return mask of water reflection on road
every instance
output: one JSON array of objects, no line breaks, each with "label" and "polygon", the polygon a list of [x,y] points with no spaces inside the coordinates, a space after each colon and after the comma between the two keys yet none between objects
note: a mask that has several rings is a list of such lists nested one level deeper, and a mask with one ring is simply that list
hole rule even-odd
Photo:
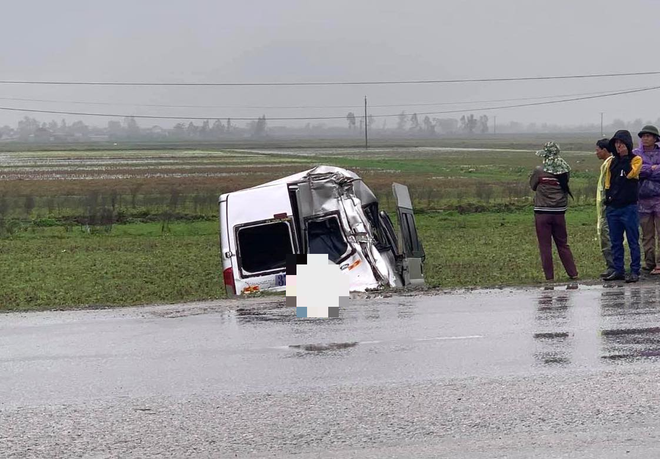
[{"label": "water reflection on road", "polygon": [[601,332],[602,350],[602,360],[607,361],[623,362],[651,358],[657,358],[660,354],[660,288],[609,289],[602,292],[600,305],[603,324]]},{"label": "water reflection on road", "polygon": [[4,378],[0,390],[0,400],[35,400],[57,393],[60,400],[77,399],[81,393],[96,397],[116,394],[128,386],[134,393],[191,393],[245,390],[255,391],[348,384],[361,385],[418,382],[480,377],[533,376],[540,374],[566,374],[577,371],[636,371],[638,366],[656,366],[660,353],[660,284],[647,283],[634,286],[582,286],[577,290],[506,289],[485,291],[453,292],[448,294],[356,299],[341,311],[338,319],[296,319],[295,309],[284,307],[284,301],[270,300],[254,304],[244,303],[236,310],[214,310],[212,305],[179,305],[130,310],[78,311],[63,313],[7,314],[0,323],[0,373]]},{"label": "water reflection on road", "polygon": [[660,355],[660,286],[627,287],[615,286],[602,289],[597,299],[596,317],[588,311],[595,306],[592,302],[581,297],[580,293],[563,290],[555,291],[543,291],[537,296],[534,320],[534,339],[533,356],[537,365],[548,366],[563,366],[574,364],[576,358],[596,364],[596,358],[604,365],[635,363],[657,359]]},{"label": "water reflection on road", "polygon": [[569,310],[571,306],[570,296],[568,292],[549,292],[545,291],[539,296],[535,318],[537,325],[534,337],[536,344],[534,355],[537,362],[548,365],[564,365],[570,363],[570,357],[572,346],[572,335],[567,328],[569,324]]},{"label": "water reflection on road", "polygon": [[[378,356],[384,365],[390,359],[423,368],[425,359],[432,357],[440,366],[431,372],[461,371],[478,374],[490,370],[545,368],[550,369],[589,368],[654,361],[660,354],[660,286],[646,284],[637,286],[585,287],[575,290],[512,291],[507,299],[507,292],[488,292],[461,296],[411,297],[352,301],[349,307],[341,311],[339,319],[298,320],[292,310],[284,307],[261,311],[239,310],[236,314],[236,326],[257,336],[263,334],[280,337],[282,341],[278,348],[291,357],[304,357],[311,353],[318,356],[333,356],[340,360]],[[461,341],[450,345],[449,340],[457,339]]]}]

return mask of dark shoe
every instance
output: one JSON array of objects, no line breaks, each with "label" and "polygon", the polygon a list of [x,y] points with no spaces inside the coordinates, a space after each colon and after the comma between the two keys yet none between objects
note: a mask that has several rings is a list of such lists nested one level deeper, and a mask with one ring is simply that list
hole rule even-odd
[{"label": "dark shoe", "polygon": [[625,281],[627,283],[634,283],[639,281],[639,275],[637,274],[631,273],[626,276]]},{"label": "dark shoe", "polygon": [[608,281],[625,280],[625,275],[622,273],[613,272],[612,274],[608,276],[603,279],[604,281]]},{"label": "dark shoe", "polygon": [[641,268],[643,272],[649,273],[655,269],[655,266],[645,266]]},{"label": "dark shoe", "polygon": [[607,269],[606,271],[600,274],[600,277],[604,279],[604,278],[608,277],[616,272],[612,269]]}]

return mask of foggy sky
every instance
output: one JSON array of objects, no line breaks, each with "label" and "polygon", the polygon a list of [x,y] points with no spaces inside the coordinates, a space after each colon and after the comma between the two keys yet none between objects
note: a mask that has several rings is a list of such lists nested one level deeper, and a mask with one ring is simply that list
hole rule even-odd
[{"label": "foggy sky", "polygon": [[[4,45],[0,51],[0,79],[189,82],[325,81],[475,78],[629,72],[660,70],[655,43],[655,31],[660,15],[660,2],[649,0],[593,0],[470,0],[370,0],[249,0],[227,1],[115,0],[111,2],[77,0],[6,2],[0,36]],[[396,104],[474,101],[609,91],[657,85],[660,77],[648,76],[591,80],[384,86],[276,88],[127,88],[0,85],[0,98],[30,98],[113,103],[191,104],[228,106],[210,109],[108,106],[0,100],[0,106],[126,114],[199,116],[212,118],[274,116],[344,116],[350,110],[358,112],[366,94],[371,104]],[[567,124],[598,123],[604,111],[606,124],[615,118],[657,120],[660,91],[556,105],[480,112],[474,108],[499,105],[482,103],[460,106],[373,108],[373,115],[465,109],[465,113],[496,115],[500,124],[512,121]],[[236,106],[271,106],[275,105],[353,105],[357,108],[294,109],[244,109]],[[13,123],[26,114],[0,111],[0,124]],[[94,125],[105,125],[110,118],[72,117]],[[171,125],[175,122],[139,120],[140,126]],[[29,115],[44,121],[64,118],[59,115]],[[430,116],[460,118],[460,113]],[[391,117],[386,124],[392,128],[397,120]]]}]

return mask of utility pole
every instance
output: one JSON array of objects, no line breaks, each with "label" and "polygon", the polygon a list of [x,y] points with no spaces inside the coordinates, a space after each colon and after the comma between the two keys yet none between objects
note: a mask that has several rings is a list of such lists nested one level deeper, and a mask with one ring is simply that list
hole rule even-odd
[{"label": "utility pole", "polygon": [[368,132],[367,103],[367,99],[366,95],[364,100],[365,104],[364,118],[365,136],[365,149],[368,149]]},{"label": "utility pole", "polygon": [[604,134],[603,133],[603,112],[600,112],[601,122],[601,132],[600,134],[602,138]]},{"label": "utility pole", "polygon": [[497,116],[494,116],[494,135],[498,134],[497,133]]}]

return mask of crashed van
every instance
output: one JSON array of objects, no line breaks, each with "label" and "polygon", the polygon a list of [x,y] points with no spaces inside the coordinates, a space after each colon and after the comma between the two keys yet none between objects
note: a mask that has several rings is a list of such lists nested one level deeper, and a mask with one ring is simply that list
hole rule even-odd
[{"label": "crashed van", "polygon": [[380,210],[376,197],[356,173],[337,167],[319,166],[312,169],[254,187],[220,195],[219,202],[220,236],[224,283],[228,296],[267,291],[283,291],[286,287],[286,262],[288,254],[325,254],[349,276],[350,291],[365,291],[389,287],[395,288],[424,285],[423,265],[425,253],[417,232],[411,199],[407,187],[394,182],[393,186],[399,230],[398,234],[388,214]]}]

